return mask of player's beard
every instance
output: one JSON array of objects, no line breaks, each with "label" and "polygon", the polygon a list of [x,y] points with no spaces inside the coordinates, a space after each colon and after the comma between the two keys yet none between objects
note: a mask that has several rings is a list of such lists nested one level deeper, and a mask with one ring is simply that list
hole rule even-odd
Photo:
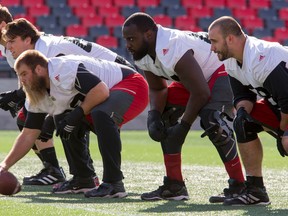
[{"label": "player's beard", "polygon": [[149,46],[147,41],[145,40],[143,40],[142,46],[139,48],[137,52],[135,51],[132,55],[134,60],[136,60],[136,61],[141,59],[145,56],[146,56],[148,52],[148,48]]},{"label": "player's beard", "polygon": [[217,52],[217,55],[220,61],[223,61],[231,57],[229,53],[228,45],[227,44],[225,40],[225,43],[223,45],[222,51]]},{"label": "player's beard", "polygon": [[29,102],[32,106],[37,106],[41,100],[43,100],[45,96],[47,93],[47,91],[45,83],[45,78],[37,75],[37,74],[33,72],[33,76],[30,85],[24,85],[23,83],[24,90],[26,94],[26,97]]}]

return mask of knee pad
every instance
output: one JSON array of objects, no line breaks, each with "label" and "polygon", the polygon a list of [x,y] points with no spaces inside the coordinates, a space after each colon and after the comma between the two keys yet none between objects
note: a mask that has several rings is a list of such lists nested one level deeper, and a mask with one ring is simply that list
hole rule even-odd
[{"label": "knee pad", "polygon": [[235,133],[237,138],[237,142],[240,143],[244,143],[249,142],[254,140],[259,136],[256,134],[264,130],[263,129],[261,125],[251,122],[247,123],[245,123],[245,135],[244,137],[242,133],[237,133],[237,130],[235,130]]},{"label": "knee pad", "polygon": [[201,115],[201,120],[200,122],[201,126],[205,131],[201,136],[202,138],[206,136],[210,137],[209,138],[215,146],[221,146],[227,144],[232,138],[234,141],[234,135],[232,130],[224,119],[226,115],[225,113],[215,110],[209,110]]}]

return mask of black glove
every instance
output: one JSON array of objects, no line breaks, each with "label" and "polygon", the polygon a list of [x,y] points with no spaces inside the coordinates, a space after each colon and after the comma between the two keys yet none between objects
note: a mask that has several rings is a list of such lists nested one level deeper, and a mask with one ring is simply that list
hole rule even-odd
[{"label": "black glove", "polygon": [[284,132],[284,130],[283,132],[280,128],[277,130],[277,134],[278,136],[276,140],[277,144],[277,148],[279,152],[282,157],[288,156],[288,155],[284,148],[282,144],[282,139]]},{"label": "black glove", "polygon": [[40,140],[43,142],[47,142],[48,140],[53,138],[53,133],[55,129],[55,126],[54,121],[52,116],[47,116],[45,119],[44,123],[42,127],[41,132],[38,138]]},{"label": "black glove", "polygon": [[15,117],[17,112],[21,109],[24,104],[26,96],[25,97],[25,93],[21,88],[17,90],[4,92],[0,94],[1,99],[0,100],[0,108],[1,108],[6,111],[8,111],[9,110],[12,116]]},{"label": "black glove", "polygon": [[61,138],[65,140],[69,140],[70,138],[70,136],[74,129],[76,125],[80,123],[84,115],[84,111],[83,111],[82,107],[78,106],[72,111],[63,118],[65,119],[60,120],[57,126],[56,136],[59,136],[59,134]]},{"label": "black glove", "polygon": [[169,140],[166,142],[168,142],[176,146],[182,146],[189,131],[191,126],[190,124],[182,120],[181,121],[181,122],[173,126],[168,128],[166,132],[167,134],[167,136],[165,140]]},{"label": "black glove", "polygon": [[236,133],[239,134],[239,137],[243,137],[243,139],[246,139],[246,134],[245,123],[250,122],[254,122],[253,118],[250,116],[244,108],[245,107],[240,107],[237,111],[237,113],[234,119],[233,124],[234,130],[238,132]]},{"label": "black glove", "polygon": [[148,113],[147,127],[148,129],[149,136],[155,141],[159,142],[165,138],[166,136],[165,131],[165,127],[161,117],[161,113],[159,111],[155,110],[150,110]]}]

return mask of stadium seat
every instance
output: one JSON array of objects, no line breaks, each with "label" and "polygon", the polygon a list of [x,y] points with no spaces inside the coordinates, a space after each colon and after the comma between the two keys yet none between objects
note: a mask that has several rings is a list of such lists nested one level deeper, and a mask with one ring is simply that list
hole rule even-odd
[{"label": "stadium seat", "polygon": [[80,24],[80,22],[79,18],[74,15],[68,14],[67,15],[59,17],[59,24],[63,27],[64,27],[74,24]]},{"label": "stadium seat", "polygon": [[161,25],[165,27],[172,27],[173,23],[172,22],[172,18],[170,16],[164,15],[155,15],[153,18],[156,23]]},{"label": "stadium seat", "polygon": [[211,17],[212,15],[212,9],[207,7],[199,7],[195,8],[188,8],[187,11],[188,15],[193,17],[196,18]]},{"label": "stadium seat", "polygon": [[45,15],[43,16],[38,16],[36,20],[36,25],[43,28],[45,26],[53,26],[51,27],[57,26],[57,17],[52,15]]},{"label": "stadium seat", "polygon": [[52,8],[52,14],[59,17],[70,15],[74,14],[73,13],[71,7],[70,7],[66,5],[59,5],[61,6]]},{"label": "stadium seat", "polygon": [[82,18],[82,22],[81,22],[83,26],[88,27],[98,26],[103,25],[103,17],[96,15],[91,15],[83,17]]},{"label": "stadium seat", "polygon": [[262,8],[270,8],[270,0],[249,0],[248,3],[250,5],[247,5],[251,8],[257,9]]},{"label": "stadium seat", "polygon": [[93,15],[97,13],[96,12],[95,8],[84,4],[84,5],[76,7],[73,10],[75,15],[80,18],[87,16]]},{"label": "stadium seat", "polygon": [[226,7],[226,3],[225,0],[203,0],[203,4],[205,7],[214,8],[222,8]]},{"label": "stadium seat", "polygon": [[122,26],[123,22],[124,24],[125,18],[121,15],[112,15],[114,16],[109,16],[105,17],[104,21],[106,26],[109,27],[113,27],[111,28],[118,26]]},{"label": "stadium seat", "polygon": [[273,8],[279,10],[288,8],[288,1],[286,0],[272,0],[271,3],[271,8]]},{"label": "stadium seat", "polygon": [[232,16],[232,12],[230,8],[214,8],[213,12],[213,16],[214,18],[218,18],[222,16]]},{"label": "stadium seat", "polygon": [[8,7],[13,6],[17,6],[21,5],[21,0],[2,0],[0,1],[1,5]]},{"label": "stadium seat", "polygon": [[285,40],[287,40],[288,38],[288,28],[276,28],[274,31],[274,36],[277,41],[281,43]]},{"label": "stadium seat", "polygon": [[262,28],[258,28],[253,30],[252,35],[256,37],[261,39],[267,37],[271,37],[273,34],[271,30],[266,28],[260,29]]},{"label": "stadium seat", "polygon": [[17,15],[26,14],[26,8],[20,5],[15,5],[13,6],[9,6],[8,8],[10,12],[13,17]]},{"label": "stadium seat", "polygon": [[50,7],[49,7],[45,5],[34,5],[36,6],[31,6],[27,8],[27,12],[29,16],[36,17],[46,15],[47,17],[50,13]]},{"label": "stadium seat", "polygon": [[181,6],[172,6],[174,7],[169,7],[167,8],[167,12],[166,14],[172,18],[174,18],[178,16],[188,15],[187,14],[186,8],[185,8]]},{"label": "stadium seat", "polygon": [[286,21],[288,21],[288,8],[282,8],[278,10],[278,17],[283,20]]},{"label": "stadium seat", "polygon": [[134,6],[135,5],[135,1],[133,0],[114,0],[114,5],[121,8],[121,7],[130,6]]},{"label": "stadium seat", "polygon": [[45,5],[44,2],[44,0],[22,0],[22,5],[25,7],[30,7],[40,5]]},{"label": "stadium seat", "polygon": [[67,0],[67,5],[74,8],[74,7],[78,7],[86,5],[88,5],[86,6],[90,5],[90,1],[88,0]]},{"label": "stadium seat", "polygon": [[89,31],[89,36],[94,37],[92,38],[96,38],[103,35],[109,35],[110,33],[109,28],[107,26],[103,25],[101,26],[95,26],[90,28]]},{"label": "stadium seat", "polygon": [[182,0],[181,3],[182,6],[186,8],[190,8],[201,7],[203,6],[203,4],[202,0]]},{"label": "stadium seat", "polygon": [[30,16],[26,13],[27,14],[18,14],[13,17],[14,19],[25,18],[26,19],[33,24],[35,23],[35,20],[36,18],[32,16]]},{"label": "stadium seat", "polygon": [[162,6],[154,7],[156,6],[148,6],[150,7],[146,7],[144,11],[146,13],[153,17],[153,16],[160,15],[165,15],[165,8]]},{"label": "stadium seat", "polygon": [[248,30],[249,34],[255,29],[258,28],[264,28],[264,23],[262,19],[260,18],[245,18],[247,19],[243,19],[242,22],[243,27]]},{"label": "stadium seat", "polygon": [[198,26],[205,31],[207,31],[209,26],[215,19],[214,17],[202,17],[204,18],[200,18],[198,21]]},{"label": "stadium seat", "polygon": [[108,17],[115,16],[119,15],[119,8],[115,6],[105,6],[103,7],[99,7],[98,10],[98,14],[99,16]]},{"label": "stadium seat", "polygon": [[276,9],[272,8],[259,8],[258,11],[258,17],[266,20],[278,18],[278,11]]},{"label": "stadium seat", "polygon": [[41,28],[41,30],[48,34],[58,35],[56,36],[64,35],[64,29],[63,27],[58,25],[59,26],[53,26],[55,27],[49,26],[43,26],[43,28]]},{"label": "stadium seat", "polygon": [[185,16],[179,16],[175,18],[175,28],[179,29],[180,30],[190,30],[190,29],[195,27],[196,25],[197,27],[196,19],[190,16],[189,16],[183,15]]},{"label": "stadium seat", "polygon": [[88,35],[88,31],[87,28],[81,25],[75,24],[77,25],[70,25],[66,27],[66,35],[69,36],[76,37],[80,37],[82,38]]},{"label": "stadium seat", "polygon": [[238,8],[247,8],[247,5],[246,0],[227,0],[226,3],[227,7],[231,9]]},{"label": "stadium seat", "polygon": [[233,16],[239,18],[237,19],[250,18],[255,18],[257,15],[256,10],[252,8],[235,8],[233,11]]},{"label": "stadium seat", "polygon": [[138,0],[137,3],[138,7],[143,8],[152,7],[156,7],[160,6],[159,4],[159,0]]},{"label": "stadium seat", "polygon": [[181,0],[160,0],[160,5],[162,5],[162,6],[167,8],[177,6],[179,6],[181,2],[179,1]]},{"label": "stadium seat", "polygon": [[265,27],[268,29],[273,30],[277,28],[284,28],[285,26],[285,21],[277,18],[277,17],[272,18],[274,19],[267,19],[265,22]]},{"label": "stadium seat", "polygon": [[112,6],[113,4],[112,0],[90,0],[90,5],[94,7],[99,7]]},{"label": "stadium seat", "polygon": [[121,15],[125,17],[126,18],[132,14],[136,12],[140,12],[141,11],[139,7],[137,6],[126,6],[122,7],[121,11]]},{"label": "stadium seat", "polygon": [[108,35],[101,35],[103,36],[99,36],[96,40],[96,44],[97,42],[98,44],[108,48],[117,48],[118,46],[118,41],[116,37]]},{"label": "stadium seat", "polygon": [[46,5],[53,8],[53,7],[57,7],[62,6],[67,4],[67,0],[46,0]]},{"label": "stadium seat", "polygon": [[117,26],[113,28],[112,36],[113,34],[113,36],[118,38],[121,39],[122,39],[122,26]]}]

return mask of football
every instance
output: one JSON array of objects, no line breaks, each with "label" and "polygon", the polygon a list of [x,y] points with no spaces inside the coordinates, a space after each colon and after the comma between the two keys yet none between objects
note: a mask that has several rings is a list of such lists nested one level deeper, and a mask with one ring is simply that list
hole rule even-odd
[{"label": "football", "polygon": [[21,186],[17,178],[11,172],[7,171],[2,171],[4,172],[0,172],[0,194],[5,195],[12,195],[17,193],[21,191]]}]

